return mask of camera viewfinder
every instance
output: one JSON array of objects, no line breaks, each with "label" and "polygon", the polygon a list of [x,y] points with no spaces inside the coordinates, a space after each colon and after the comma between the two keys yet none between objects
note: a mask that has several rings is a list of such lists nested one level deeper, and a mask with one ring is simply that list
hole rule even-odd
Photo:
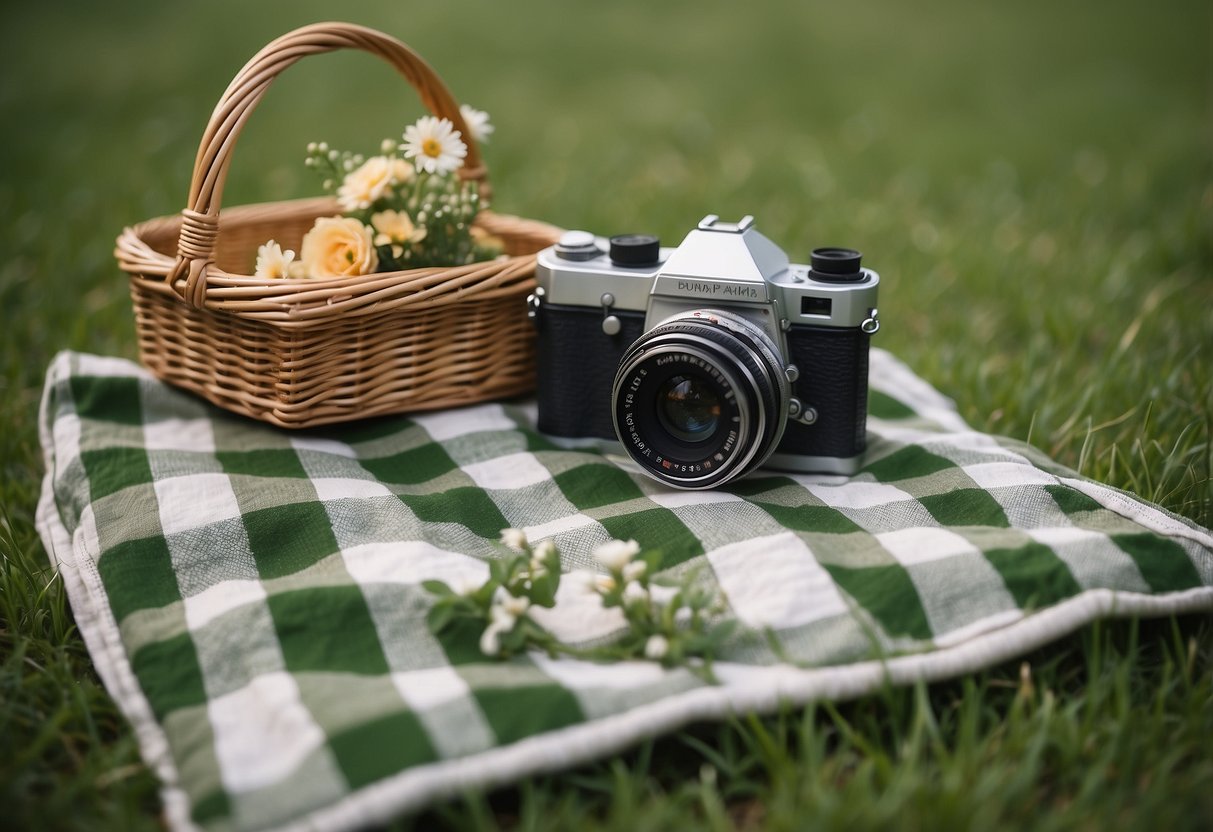
[{"label": "camera viewfinder", "polygon": [[837,283],[850,282],[860,282],[866,279],[861,267],[861,253],[853,249],[845,248],[826,247],[814,249],[811,254],[809,277],[814,280]]},{"label": "camera viewfinder", "polygon": [[815,315],[829,317],[832,309],[832,302],[830,298],[823,298],[817,297],[801,296],[801,315]]}]

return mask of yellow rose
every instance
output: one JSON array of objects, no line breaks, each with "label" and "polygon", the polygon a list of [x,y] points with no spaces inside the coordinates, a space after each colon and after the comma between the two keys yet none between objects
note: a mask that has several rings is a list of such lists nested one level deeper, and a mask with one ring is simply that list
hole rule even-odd
[{"label": "yellow rose", "polygon": [[404,184],[412,181],[415,176],[415,169],[413,165],[403,159],[397,157],[391,159],[391,170],[392,184]]},{"label": "yellow rose", "polygon": [[409,181],[414,173],[411,166],[402,159],[383,156],[376,156],[370,158],[358,168],[346,175],[337,192],[338,201],[344,211],[349,212],[367,209],[377,200],[387,195],[392,185]]},{"label": "yellow rose", "polygon": [[315,278],[354,276],[373,272],[378,265],[378,254],[372,243],[373,230],[354,218],[336,217],[324,217],[318,219],[303,239],[301,247],[301,261],[307,274]]},{"label": "yellow rose", "polygon": [[474,243],[480,247],[491,251],[504,252],[505,248],[505,242],[501,237],[491,234],[479,226],[474,225],[469,228],[470,235]]},{"label": "yellow rose", "polygon": [[387,245],[395,243],[413,243],[418,242],[425,238],[427,231],[424,227],[418,229],[412,221],[407,212],[387,210],[373,214],[371,218],[371,224],[374,230],[378,232],[374,238],[375,245]]}]

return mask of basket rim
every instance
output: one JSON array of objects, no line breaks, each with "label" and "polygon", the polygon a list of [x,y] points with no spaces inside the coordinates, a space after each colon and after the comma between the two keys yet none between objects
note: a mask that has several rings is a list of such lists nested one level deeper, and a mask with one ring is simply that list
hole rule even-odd
[{"label": "basket rim", "polygon": [[[536,254],[508,255],[460,266],[431,267],[336,278],[265,278],[225,271],[212,264],[207,268],[205,308],[225,311],[258,320],[285,321],[311,321],[336,315],[371,314],[404,307],[431,307],[468,299],[518,294],[519,286],[530,286]],[[179,298],[183,279],[170,283],[177,257],[155,250],[144,238],[158,234],[172,240],[184,219],[181,213],[149,219],[123,229],[117,239],[114,253],[120,268],[130,276],[133,291],[165,292]],[[220,224],[259,222],[341,214],[340,207],[332,197],[307,198],[233,206],[220,213]],[[564,230],[547,222],[483,210],[478,213],[474,224],[499,237],[534,241],[537,249],[555,243]]]}]

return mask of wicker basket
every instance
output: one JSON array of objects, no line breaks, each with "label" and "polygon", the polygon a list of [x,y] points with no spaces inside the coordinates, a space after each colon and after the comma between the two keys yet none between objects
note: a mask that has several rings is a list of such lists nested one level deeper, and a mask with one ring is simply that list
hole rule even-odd
[{"label": "wicker basket", "polygon": [[237,74],[213,112],[195,161],[188,206],[179,216],[155,219],[125,230],[117,241],[116,258],[130,277],[141,356],[145,365],[161,379],[195,392],[221,407],[284,427],[300,428],[385,414],[461,405],[526,392],[534,385],[534,345],[524,300],[534,283],[535,252],[555,241],[560,229],[545,223],[481,211],[476,223],[505,241],[506,257],[464,266],[371,274],[353,278],[288,280],[247,276],[258,246],[270,238],[295,251],[317,217],[341,213],[335,201],[328,198],[261,204],[219,211],[224,180],[239,131],[276,76],[304,56],[346,48],[365,50],[387,61],[410,82],[432,113],[452,121],[469,146],[461,176],[477,181],[487,195],[486,171],[452,95],[430,67],[404,44],[375,30],[338,22],[303,27],[268,44]]}]

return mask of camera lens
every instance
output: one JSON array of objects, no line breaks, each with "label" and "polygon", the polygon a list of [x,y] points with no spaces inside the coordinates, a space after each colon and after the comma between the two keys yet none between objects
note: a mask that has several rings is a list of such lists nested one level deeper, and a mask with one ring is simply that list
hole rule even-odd
[{"label": "camera lens", "polygon": [[704,442],[711,437],[717,428],[721,407],[720,401],[710,382],[706,379],[692,375],[675,375],[665,381],[658,393],[658,414],[660,422],[667,432],[681,440],[690,443]]},{"label": "camera lens", "polygon": [[616,432],[627,453],[651,476],[668,484],[690,489],[715,487],[756,468],[772,453],[782,436],[791,392],[774,342],[760,327],[737,314],[719,310],[693,310],[673,316],[642,335],[624,354],[612,390],[612,413]]}]

